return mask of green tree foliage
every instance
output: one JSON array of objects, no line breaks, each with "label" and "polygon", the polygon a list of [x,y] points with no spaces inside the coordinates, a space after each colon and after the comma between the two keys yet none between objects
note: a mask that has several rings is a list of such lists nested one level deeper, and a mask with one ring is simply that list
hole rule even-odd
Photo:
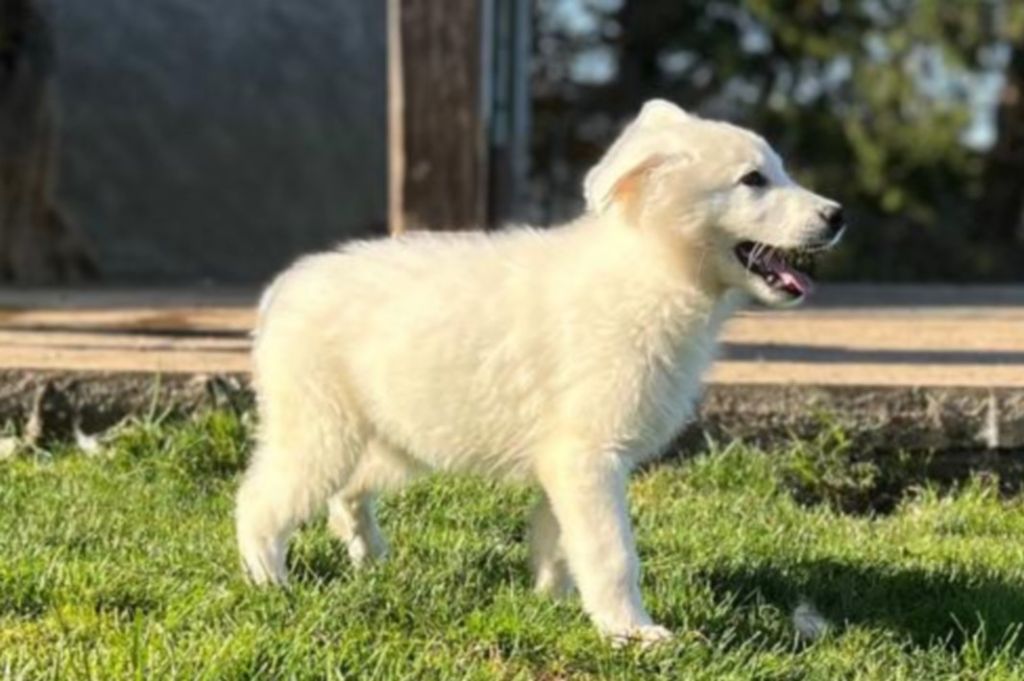
[{"label": "green tree foliage", "polygon": [[[843,201],[851,211],[853,227],[843,249],[827,265],[835,278],[878,280],[998,280],[1012,277],[1024,251],[1020,235],[1024,169],[1024,3],[1013,0],[746,0],[541,0],[536,17],[535,124],[537,133],[534,157],[538,187],[552,188],[544,206],[552,218],[568,210],[557,198],[578,195],[578,180],[623,122],[647,97],[662,96],[703,114],[732,120],[759,130],[779,149],[798,178]],[[968,133],[976,116],[991,116],[995,140],[972,140]],[[978,101],[987,90],[993,102]]]}]

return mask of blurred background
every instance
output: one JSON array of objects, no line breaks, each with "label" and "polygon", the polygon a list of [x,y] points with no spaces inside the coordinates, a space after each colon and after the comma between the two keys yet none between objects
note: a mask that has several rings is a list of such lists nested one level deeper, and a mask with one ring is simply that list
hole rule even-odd
[{"label": "blurred background", "polygon": [[[358,237],[385,234],[395,210],[388,188],[407,199],[451,206],[474,184],[465,219],[441,218],[411,227],[456,227],[519,220],[556,223],[580,210],[580,177],[645,99],[662,96],[696,112],[758,129],[776,146],[796,177],[847,205],[853,229],[820,275],[846,281],[994,282],[1016,280],[1024,252],[1024,3],[1017,0],[791,0],[787,1],[605,0],[389,0],[405,12],[398,25],[409,30],[395,43],[386,0],[146,0],[0,0],[0,162],[3,167],[0,277],[9,282],[259,283],[300,253]],[[473,162],[435,160],[467,148]]]}]

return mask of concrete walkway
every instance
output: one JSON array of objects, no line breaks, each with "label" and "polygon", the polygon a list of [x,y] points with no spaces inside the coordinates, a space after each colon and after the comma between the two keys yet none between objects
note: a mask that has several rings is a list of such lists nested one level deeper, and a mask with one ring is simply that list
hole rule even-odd
[{"label": "concrete walkway", "polygon": [[[883,432],[885,441],[927,446],[1021,447],[1024,435],[1024,287],[825,286],[806,307],[791,311],[750,310],[731,320],[724,333],[722,358],[709,375],[703,421],[714,431],[730,435],[761,434],[768,430],[803,433],[820,428],[824,414],[858,430]],[[194,385],[198,377],[229,376],[243,385],[248,368],[248,336],[257,292],[250,290],[186,290],[0,291],[0,413],[27,410],[27,394],[55,381],[70,385],[108,386],[107,402],[117,402],[116,393],[149,382],[159,373],[166,385]],[[86,403],[74,408],[88,412]]]}]

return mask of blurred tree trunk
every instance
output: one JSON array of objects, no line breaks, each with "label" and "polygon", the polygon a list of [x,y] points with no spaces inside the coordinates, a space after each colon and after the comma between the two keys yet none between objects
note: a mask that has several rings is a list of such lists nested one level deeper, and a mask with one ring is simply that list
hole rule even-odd
[{"label": "blurred tree trunk", "polygon": [[36,284],[45,284],[76,281],[96,277],[96,266],[79,233],[67,221],[54,201],[53,190],[56,175],[57,125],[54,98],[54,48],[51,27],[34,0],[0,0],[0,281]]},{"label": "blurred tree trunk", "polygon": [[644,3],[634,0],[626,0],[618,12],[618,23],[623,29],[618,45],[618,69],[620,73],[615,79],[622,90],[617,98],[617,116],[627,116],[639,110],[644,100],[648,98],[651,85],[659,82],[661,72],[656,59],[661,46],[651,39],[649,27],[651,12],[648,5],[645,11]]},{"label": "blurred tree trunk", "polygon": [[1000,248],[1013,247],[1024,248],[1024,45],[1016,45],[1012,52],[998,106],[996,124],[996,141],[988,155],[983,175],[982,193],[978,213],[978,231],[987,243]]}]

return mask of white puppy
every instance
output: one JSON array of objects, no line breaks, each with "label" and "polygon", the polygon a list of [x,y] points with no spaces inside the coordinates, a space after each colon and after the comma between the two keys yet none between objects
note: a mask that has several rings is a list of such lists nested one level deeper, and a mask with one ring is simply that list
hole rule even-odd
[{"label": "white puppy", "polygon": [[517,229],[494,233],[428,233],[350,244],[336,251],[305,257],[280,276],[264,295],[253,354],[261,424],[257,448],[238,495],[237,530],[242,559],[255,583],[284,582],[287,538],[298,523],[329,501],[330,528],[344,540],[355,563],[381,556],[386,548],[373,514],[374,495],[424,470],[466,471],[537,483],[544,494],[533,515],[529,540],[537,590],[559,594],[577,586],[585,609],[601,632],[616,639],[658,640],[670,635],[645,612],[638,584],[639,567],[627,511],[626,480],[634,466],[660,453],[692,416],[702,374],[712,360],[718,327],[747,295],[774,306],[801,301],[811,284],[786,258],[793,253],[824,249],[837,242],[844,222],[838,205],[796,185],[763,138],[732,125],[700,119],[657,99],[647,104],[585,180],[586,213],[574,222],[547,230]]}]

